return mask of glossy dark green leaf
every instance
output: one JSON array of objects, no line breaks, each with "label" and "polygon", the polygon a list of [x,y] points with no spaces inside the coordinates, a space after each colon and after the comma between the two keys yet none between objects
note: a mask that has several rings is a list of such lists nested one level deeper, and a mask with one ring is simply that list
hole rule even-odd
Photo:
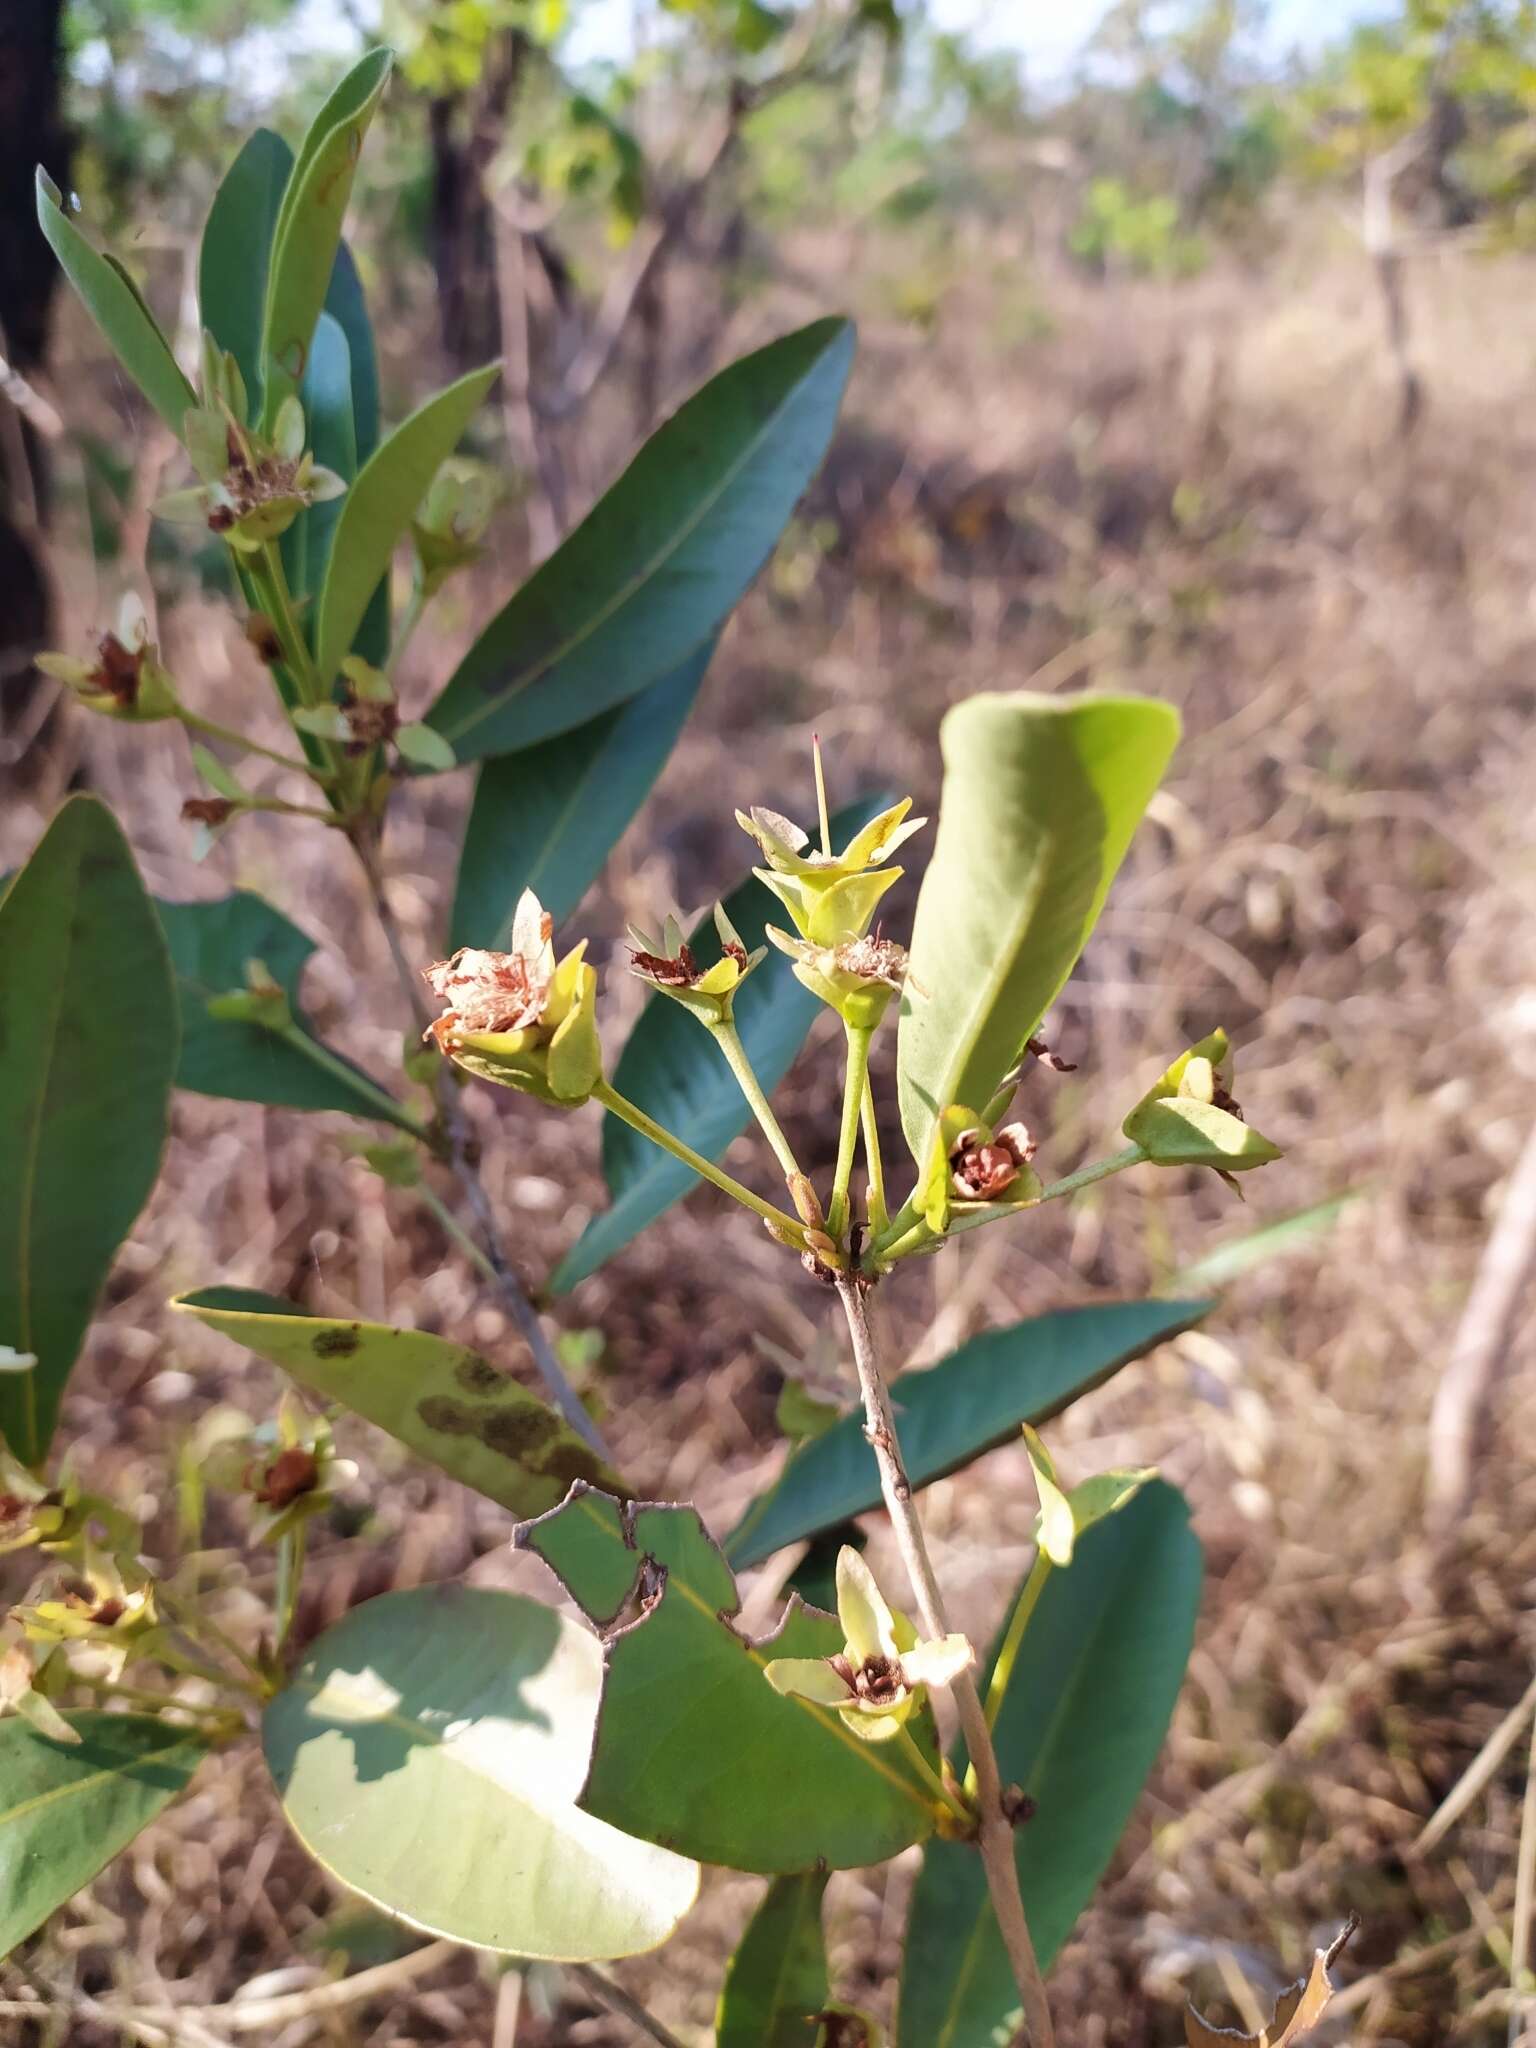
[{"label": "glossy dark green leaf", "polygon": [[386,85],[393,59],[389,50],[374,50],[353,67],[320,110],[303,144],[283,198],[276,226],[264,304],[262,334],[262,422],[269,431],[284,398],[299,390],[307,367],[316,321],[326,302],[362,143]]},{"label": "glossy dark green leaf", "polygon": [[[815,1867],[846,1868],[881,1862],[931,1833],[935,1818],[917,1764],[903,1744],[863,1742],[832,1711],[777,1693],[764,1677],[764,1665],[775,1656],[824,1658],[842,1651],[839,1623],[795,1605],[771,1642],[750,1642],[730,1625],[739,1603],[732,1573],[692,1507],[620,1504],[578,1485],[565,1505],[517,1532],[516,1542],[543,1557],[605,1637],[604,1703],[581,1805],[610,1824],[703,1861],[774,1875]],[[646,1592],[638,1622],[613,1629],[639,1582]]]},{"label": "glossy dark green leaf", "polygon": [[[193,1092],[302,1110],[335,1110],[415,1129],[412,1118],[364,1071],[314,1037],[298,997],[304,967],[315,950],[314,943],[270,904],[252,893],[238,892],[214,901],[156,904],[174,969],[181,1020],[181,1049],[176,1084]],[[294,1030],[282,1036],[258,1024],[209,1014],[209,1001],[246,988],[248,964],[258,961],[287,996]]]},{"label": "glossy dark green leaf", "polygon": [[[611,1076],[615,1088],[709,1159],[718,1159],[752,1119],[735,1078],[692,1015],[665,995],[648,1000]],[[699,1182],[690,1169],[609,1114],[602,1125],[602,1164],[612,1204],[590,1221],[549,1282],[553,1293],[564,1293],[593,1272]],[[735,996],[735,1018],[743,1044],[765,1090],[772,1092],[789,1071],[820,1005],[794,978],[788,957],[771,948]],[[783,922],[783,905],[753,878],[725,898],[725,909],[749,951],[762,944],[764,924]],[[689,938],[701,966],[719,958],[719,941],[711,915],[701,920]],[[846,808],[833,821],[834,840],[839,844],[879,806],[876,798]]]},{"label": "glossy dark green leaf", "polygon": [[599,1694],[602,1653],[580,1625],[518,1595],[448,1583],[366,1601],[321,1637],[262,1718],[264,1750],[289,1822],[312,1855],[341,1882],[396,1918],[452,1940],[518,1957],[567,1961],[603,1960],[654,1948],[668,1937],[697,1895],[697,1865],[607,1828],[575,1804],[588,1759]]},{"label": "glossy dark green leaf", "polygon": [[276,224],[295,158],[282,137],[260,128],[247,139],[220,183],[205,225],[199,258],[199,313],[202,326],[212,332],[220,347],[234,355],[245,383],[253,417],[259,415],[262,371],[261,349],[265,296]]},{"label": "glossy dark green leaf", "polygon": [[110,1264],[154,1184],[168,1128],[169,1096],[177,1058],[177,1006],[165,941],[125,840],[110,812],[95,798],[77,795],[66,803],[0,903],[0,1344],[39,1358],[31,1371],[0,1374],[0,1434],[27,1464],[46,1454],[62,1395]]},{"label": "glossy dark green leaf", "polygon": [[618,482],[491,622],[463,660],[428,718],[465,761],[515,751],[580,726],[673,671],[717,630],[763,566],[826,450],[851,364],[854,337],[847,321],[827,318],[733,363],[696,394],[649,440]]},{"label": "glossy dark green leaf", "polygon": [[812,1871],[775,1879],[747,1927],[729,1965],[716,2016],[716,2048],[809,2048],[815,2019],[827,2005],[829,1989],[822,1911],[828,1873]]},{"label": "glossy dark green leaf", "polygon": [[118,1855],[188,1783],[208,1748],[199,1736],[151,1717],[86,1710],[64,1715],[82,1740],[68,1745],[47,1740],[19,1718],[0,1721],[0,1960],[9,1954]]},{"label": "glossy dark green leaf", "polygon": [[[1183,1496],[1155,1481],[1082,1538],[1070,1568],[1050,1573],[1030,1621],[993,1731],[1002,1774],[1037,1801],[1037,1810],[1016,1837],[1021,1890],[1041,1966],[1049,1966],[1090,1897],[1123,1834],[1166,1733],[1188,1659],[1200,1597],[1202,1564]],[[965,1844],[932,1843],[912,1898],[900,2007],[900,2037],[933,2048],[978,2048],[994,2039],[1007,2040],[1019,1999],[990,1904],[979,1858]]]},{"label": "glossy dark green leaf", "polygon": [[474,1351],[430,1334],[360,1321],[314,1317],[294,1305],[250,1289],[216,1287],[179,1296],[172,1305],[254,1352],[327,1401],[338,1401],[459,1481],[521,1517],[540,1515],[561,1501],[577,1478],[622,1493],[621,1481],[553,1410]]},{"label": "glossy dark green leaf", "polygon": [[[380,430],[380,388],[376,346],[361,279],[350,249],[344,240],[338,248],[324,310],[337,322],[346,337],[353,405],[354,435],[357,465],[365,464],[378,445]],[[389,578],[381,577],[354,641],[353,651],[380,668],[388,658],[391,636],[391,611]],[[328,509],[335,519],[340,517],[340,504],[333,500]]]},{"label": "glossy dark green leaf", "polygon": [[935,850],[920,892],[911,945],[911,972],[898,1033],[898,1079],[903,1125],[914,1159],[925,1169],[936,1117],[951,1103],[982,1112],[1064,984],[1099,916],[1107,891],[1178,738],[1179,716],[1169,705],[1138,697],[1052,697],[1023,693],[974,695],[948,713],[941,728],[945,773]]},{"label": "glossy dark green leaf", "polygon": [[558,924],[574,911],[659,776],[695,701],[715,646],[712,642],[692,654],[678,670],[591,723],[519,753],[488,760],[480,768],[465,834],[453,911],[451,945],[505,946],[516,901],[524,888],[531,888]]},{"label": "glossy dark green leaf", "polygon": [[[318,462],[351,484],[358,469],[348,344],[340,324],[323,311],[318,320],[301,393],[309,448]],[[285,573],[293,596],[302,603],[312,598],[323,584],[333,537],[345,500],[335,499],[316,504],[301,512],[279,541]],[[304,606],[312,616],[313,605]]]},{"label": "glossy dark green leaf", "polygon": [[500,369],[489,365],[461,378],[422,405],[374,451],[342,502],[329,569],[320,601],[316,651],[320,680],[328,684],[351,648],[373,593],[388,570],[394,551],[444,459],[451,454]]},{"label": "glossy dark green leaf", "polygon": [[36,198],[39,224],[70,282],[123,367],[178,440],[182,437],[185,412],[196,402],[194,394],[143,299],[131,282],[91,245],[63,212],[59,195],[41,168],[37,174]]},{"label": "glossy dark green leaf", "polygon": [[[917,1487],[931,1483],[1017,1435],[1022,1424],[1040,1425],[1132,1361],[1202,1318],[1213,1304],[1208,1301],[1151,1300],[1065,1309],[982,1334],[929,1369],[902,1375],[891,1388],[908,1475]],[[790,1456],[778,1481],[754,1502],[723,1545],[733,1567],[743,1570],[785,1547],[880,1506],[879,1474],[859,1416],[849,1415]]]}]

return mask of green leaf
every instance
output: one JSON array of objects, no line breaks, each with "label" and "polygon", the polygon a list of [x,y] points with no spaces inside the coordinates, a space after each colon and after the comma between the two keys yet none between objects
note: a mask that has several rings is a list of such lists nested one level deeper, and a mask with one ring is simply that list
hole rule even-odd
[{"label": "green leaf", "polygon": [[942,729],[945,775],[935,850],[918,901],[898,1042],[898,1077],[903,1125],[914,1159],[925,1169],[937,1116],[951,1103],[983,1111],[1063,986],[1099,915],[1107,890],[1176,743],[1180,723],[1173,708],[1142,697],[1056,698],[1024,694],[973,696],[946,715]]},{"label": "green leaf", "polygon": [[[1030,1621],[993,1731],[1003,1777],[1036,1799],[1039,1808],[1017,1835],[1018,1864],[1025,1908],[1042,1968],[1048,1967],[1089,1899],[1122,1835],[1165,1735],[1187,1662],[1200,1597],[1201,1558],[1180,1493],[1156,1481],[1081,1538],[1070,1570],[1051,1571]],[[1009,2037],[1018,1997],[977,1856],[967,1845],[936,1841],[928,1847],[912,1901],[900,2004],[900,2036],[929,2048],[967,2048]]]},{"label": "green leaf", "polygon": [[387,573],[394,550],[443,461],[453,450],[500,369],[493,364],[464,376],[426,402],[384,441],[364,466],[342,503],[327,577],[321,597],[317,638],[317,666],[322,682],[328,683],[350,650],[376,588]]},{"label": "green leaf", "polygon": [[422,1332],[313,1316],[283,1300],[241,1288],[215,1287],[176,1297],[173,1305],[254,1352],[321,1397],[339,1402],[457,1480],[521,1517],[537,1516],[560,1502],[578,1478],[625,1494],[622,1482],[553,1410],[474,1351]]},{"label": "green leaf", "polygon": [[731,364],[692,398],[648,441],[616,485],[482,632],[428,716],[464,760],[517,751],[584,724],[673,671],[718,629],[763,565],[826,450],[851,362],[854,336],[847,321],[826,318]]},{"label": "green leaf", "polygon": [[310,1852],[334,1877],[384,1911],[426,1931],[494,1952],[541,1960],[598,1961],[652,1949],[666,1940],[697,1896],[697,1865],[626,1837],[580,1810],[575,1803],[591,1746],[602,1669],[600,1648],[582,1627],[521,1596],[451,1583],[385,1595],[360,1606],[320,1638],[263,1718],[263,1746],[289,1822]]},{"label": "green leaf", "polygon": [[[342,327],[330,314],[321,312],[301,393],[309,448],[317,462],[352,484],[359,472],[349,346]],[[285,566],[294,596],[310,599],[324,587],[334,536],[347,502],[344,496],[307,507],[282,538]]]},{"label": "green leaf", "polygon": [[[1132,1361],[1201,1319],[1213,1305],[1210,1301],[1161,1300],[1097,1305],[1057,1311],[973,1338],[931,1369],[904,1374],[891,1386],[902,1450],[914,1486],[928,1485],[1015,1436],[1024,1422],[1039,1426]],[[881,1505],[878,1469],[858,1416],[849,1416],[790,1456],[777,1482],[754,1502],[723,1546],[734,1568],[746,1569],[779,1550]]]},{"label": "green leaf", "polygon": [[264,430],[270,431],[283,400],[299,390],[307,366],[316,322],[325,304],[362,144],[389,76],[393,54],[383,49],[370,52],[352,69],[320,110],[303,144],[280,208],[265,296],[261,347]]},{"label": "green leaf", "polygon": [[125,370],[179,441],[182,437],[185,412],[196,403],[194,393],[137,289],[111,262],[96,251],[62,211],[58,190],[39,168],[36,185],[37,210],[40,227],[66,275]]},{"label": "green leaf", "polygon": [[829,1989],[821,1910],[829,1872],[810,1871],[775,1879],[747,1927],[728,1968],[716,2016],[716,2048],[809,2048],[813,2019],[828,2005]]},{"label": "green leaf", "polygon": [[[614,1087],[706,1157],[717,1160],[751,1120],[751,1113],[729,1068],[684,1007],[661,994],[650,998],[625,1046],[612,1077]],[[549,1282],[552,1293],[567,1293],[700,1182],[690,1169],[609,1114],[602,1130],[602,1164],[612,1206],[592,1218]],[[742,1042],[765,1090],[771,1092],[788,1072],[821,1005],[795,978],[788,957],[772,949],[735,994],[734,1016]],[[782,920],[782,906],[762,884],[750,878],[725,899],[724,908],[749,952],[763,943],[764,924]],[[711,914],[700,921],[688,940],[702,968],[720,958],[719,936]],[[839,842],[879,806],[876,798],[841,811],[832,823]]]},{"label": "green leaf", "polygon": [[558,924],[574,911],[661,772],[693,705],[715,647],[712,641],[688,657],[677,670],[591,723],[517,754],[494,758],[481,765],[466,828],[453,910],[451,946],[504,944],[520,891],[531,887]]},{"label": "green leaf", "polygon": [[[211,901],[155,904],[174,968],[181,1021],[181,1048],[176,1085],[202,1094],[310,1111],[334,1110],[415,1130],[411,1116],[362,1070],[315,1038],[298,999],[303,969],[315,949],[314,942],[263,899],[246,891]],[[259,962],[287,997],[294,1030],[282,1036],[255,1023],[210,1015],[209,1001],[246,987],[248,963]]]},{"label": "green leaf", "polygon": [[199,259],[199,314],[202,325],[238,363],[254,416],[259,416],[263,361],[261,350],[265,296],[275,230],[295,158],[285,140],[269,130],[259,128],[247,139],[220,183],[204,228]]},{"label": "green leaf", "polygon": [[[883,1861],[931,1833],[935,1816],[915,1762],[902,1743],[870,1744],[846,1729],[835,1712],[777,1693],[764,1678],[764,1664],[777,1656],[827,1658],[844,1647],[839,1623],[792,1602],[781,1630],[770,1642],[749,1641],[731,1626],[740,1604],[732,1574],[693,1508],[619,1503],[579,1485],[565,1505],[517,1532],[515,1542],[542,1555],[606,1638],[603,1709],[581,1805],[613,1825],[705,1861],[773,1875],[815,1867],[849,1868]],[[630,1627],[615,1624],[639,1588],[642,1617]]]},{"label": "green leaf", "polygon": [[380,427],[380,395],[376,347],[362,283],[349,246],[344,240],[338,247],[324,309],[338,323],[347,339],[353,396],[355,441],[359,463],[367,461],[377,447]]},{"label": "green leaf", "polygon": [[1260,1265],[1302,1248],[1329,1234],[1343,1209],[1360,1197],[1358,1190],[1352,1190],[1281,1218],[1257,1230],[1215,1247],[1180,1272],[1175,1285],[1204,1288],[1223,1285]]},{"label": "green leaf", "polygon": [[16,1718],[0,1722],[0,1959],[4,1958],[88,1883],[187,1785],[208,1747],[199,1735],[148,1716],[87,1711],[64,1715],[81,1739],[69,1746],[50,1741]]},{"label": "green leaf", "polygon": [[38,1464],[47,1452],[61,1397],[110,1265],[156,1179],[168,1127],[169,1094],[177,1058],[177,1010],[165,942],[122,832],[105,806],[90,796],[68,800],[0,903],[0,1259],[0,1343],[39,1356],[35,1370],[0,1377],[0,1433],[24,1463]]}]

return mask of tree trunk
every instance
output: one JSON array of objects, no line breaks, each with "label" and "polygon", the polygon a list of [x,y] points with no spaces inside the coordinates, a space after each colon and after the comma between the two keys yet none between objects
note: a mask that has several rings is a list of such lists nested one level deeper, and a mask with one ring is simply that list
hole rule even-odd
[{"label": "tree trunk", "polygon": [[440,334],[445,352],[454,364],[465,369],[495,358],[502,350],[496,278],[496,228],[486,178],[500,145],[528,46],[521,31],[507,30],[487,50],[479,84],[470,92],[436,97],[430,102],[428,120],[433,169],[431,251],[438,289]]},{"label": "tree trunk", "polygon": [[[68,182],[70,142],[61,117],[63,0],[0,0],[0,350],[11,370],[23,379],[44,362],[58,267],[36,223],[33,178],[40,162],[61,187]],[[0,784],[17,768],[21,745],[9,736],[34,724],[24,714],[38,680],[30,658],[49,636],[49,594],[40,541],[40,520],[47,510],[47,477],[41,440],[8,396],[0,398],[0,533],[0,588],[7,596],[0,613]]]}]

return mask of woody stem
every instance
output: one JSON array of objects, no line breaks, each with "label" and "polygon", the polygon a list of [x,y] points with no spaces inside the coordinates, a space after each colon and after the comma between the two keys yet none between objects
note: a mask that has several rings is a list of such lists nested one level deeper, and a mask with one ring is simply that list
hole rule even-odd
[{"label": "woody stem", "polygon": [[779,1209],[730,1176],[654,1120],[603,1080],[593,1089],[593,1099],[707,1181],[781,1231],[788,1232],[796,1245],[803,1244],[805,1226],[796,1218]]},{"label": "woody stem", "polygon": [[726,1020],[707,1026],[730,1067],[758,1123],[774,1152],[787,1181],[800,1175],[800,1167],[751,1064],[734,1022]]},{"label": "woody stem", "polygon": [[835,1241],[841,1242],[848,1225],[850,1181],[857,1143],[868,1075],[871,1030],[844,1023],[848,1045],[844,1097],[837,1161],[828,1219],[828,1231]]},{"label": "woody stem", "polygon": [[[1055,2048],[1055,2036],[1046,1995],[1022,1901],[1011,1825],[1003,1806],[1001,1777],[987,1719],[973,1676],[968,1669],[955,1679],[952,1687],[976,1785],[980,1852],[995,1913],[1021,1999],[1029,2048]],[[876,1455],[882,1492],[926,1635],[937,1639],[949,1633],[944,1606],[915,1507],[861,1286],[855,1276],[839,1275],[835,1282],[848,1324],[866,1417],[866,1432]]]}]

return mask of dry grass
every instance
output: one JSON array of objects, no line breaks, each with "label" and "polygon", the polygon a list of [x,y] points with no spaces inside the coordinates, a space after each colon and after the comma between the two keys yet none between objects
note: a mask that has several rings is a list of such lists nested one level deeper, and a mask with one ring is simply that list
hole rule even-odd
[{"label": "dry grass", "polygon": [[[891,1336],[915,1356],[1051,1304],[1162,1287],[1208,1247],[1344,1189],[1357,1195],[1329,1235],[1238,1280],[1212,1319],[1077,1408],[1055,1430],[1066,1469],[1155,1461],[1189,1493],[1209,1564],[1201,1634],[1169,1746],[1109,1881],[1054,1978],[1063,2041],[1089,2048],[1176,2042],[1180,1999],[1265,1998],[1351,1909],[1366,1922],[1345,1974],[1360,1981],[1319,2041],[1501,2044],[1524,1746],[1431,1856],[1413,1838],[1531,1676],[1536,1422],[1527,1327],[1476,1506],[1446,1571],[1428,1578],[1418,1531],[1425,1431],[1437,1370],[1530,1110],[1536,1048],[1531,470],[1536,469],[1523,265],[1458,266],[1419,281],[1431,413],[1411,449],[1394,448],[1367,280],[1346,259],[1289,251],[1261,278],[1215,275],[1177,291],[1044,280],[1055,335],[1020,345],[998,337],[996,290],[1016,252],[993,246],[947,297],[932,333],[871,321],[843,435],[809,518],[731,629],[694,726],[583,919],[608,962],[625,918],[701,902],[741,870],[731,806],[805,797],[807,728],[823,733],[840,798],[873,781],[936,797],[935,727],[947,704],[980,687],[1127,683],[1178,703],[1188,737],[1052,1031],[1079,1073],[1031,1078],[1024,1110],[1055,1173],[1103,1148],[1140,1083],[1190,1038],[1224,1021],[1239,1043],[1242,1099],[1288,1153],[1239,1212],[1219,1186],[1146,1173],[950,1251],[885,1291]],[[456,1334],[518,1364],[509,1329],[424,1215],[350,1162],[345,1127],[186,1098],[162,1188],[121,1261],[70,1414],[88,1468],[136,1493],[164,1533],[167,1453],[213,1402],[269,1407],[274,1377],[163,1313],[169,1293],[219,1277]],[[828,1303],[760,1233],[695,1196],[559,1309],[561,1324],[603,1333],[602,1395],[620,1459],[647,1490],[696,1498],[718,1528],[775,1469],[774,1377],[751,1335],[808,1346]],[[325,1933],[347,1909],[284,1834],[257,1758],[231,1756],[64,1915],[29,1965],[59,1996],[55,2022],[6,2021],[17,2044],[116,2040],[83,2000],[206,2006],[322,1974]],[[323,944],[307,987],[321,1027],[387,1073],[404,1020],[354,877],[323,833],[251,824],[193,871],[174,812],[188,778],[177,738],[69,725],[49,766],[55,786],[75,767],[123,812],[154,887],[177,896],[239,884],[268,892]],[[376,1520],[365,1543],[321,1549],[311,1624],[374,1591],[461,1572],[508,1583],[505,1520],[373,1444]],[[542,1274],[600,1198],[595,1125],[475,1091],[489,1180],[528,1273]],[[985,1635],[1025,1563],[1030,1495],[1019,1455],[1004,1451],[925,1496],[938,1565],[965,1626]],[[261,2033],[281,2048],[505,2041],[491,1972],[457,1955],[417,1981]],[[688,2041],[704,2041],[723,1958],[759,1887],[724,1877],[662,1958],[618,1970]],[[457,779],[404,806],[389,846],[393,893],[415,950],[435,952],[464,792]],[[830,1921],[843,1986],[889,2008],[908,1862],[834,1882]],[[250,717],[260,685],[220,620],[190,602],[172,620],[175,661],[219,717]],[[829,1168],[837,1077],[817,1037],[785,1094],[791,1136]],[[599,2044],[634,2038],[576,2000],[518,2040]],[[13,860],[37,832],[36,807],[12,801],[0,823],[0,854]],[[234,2039],[230,2014],[172,2033],[174,2041]],[[636,987],[609,969],[610,1014],[629,1017]],[[424,643],[415,671],[423,696],[449,649]]]}]

